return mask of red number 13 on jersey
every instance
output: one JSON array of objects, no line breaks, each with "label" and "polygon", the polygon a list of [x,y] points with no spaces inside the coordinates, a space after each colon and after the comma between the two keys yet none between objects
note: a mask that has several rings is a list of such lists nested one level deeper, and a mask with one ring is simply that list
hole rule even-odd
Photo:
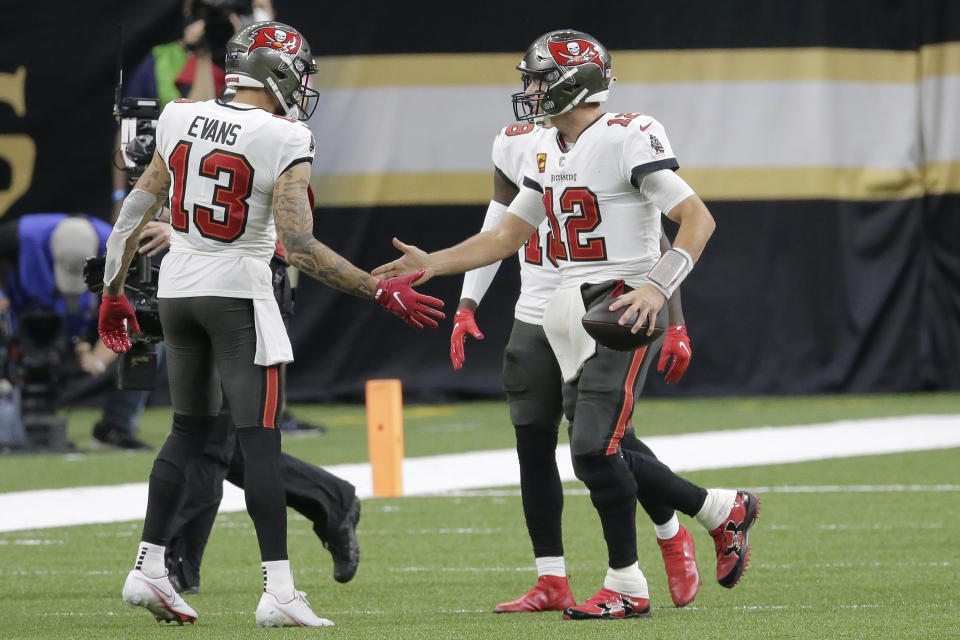
[{"label": "red number 13 on jersey", "polygon": [[[225,174],[228,178],[226,185],[216,184],[209,207],[195,202],[193,208],[193,221],[202,236],[222,242],[233,242],[242,235],[245,229],[249,208],[247,201],[253,190],[253,168],[244,156],[223,150],[213,150],[200,160],[199,177],[220,181]],[[174,229],[184,232],[189,230],[189,212],[183,207],[187,186],[187,170],[192,143],[187,141],[179,141],[169,156],[168,164],[173,174],[171,201],[171,223]]]}]

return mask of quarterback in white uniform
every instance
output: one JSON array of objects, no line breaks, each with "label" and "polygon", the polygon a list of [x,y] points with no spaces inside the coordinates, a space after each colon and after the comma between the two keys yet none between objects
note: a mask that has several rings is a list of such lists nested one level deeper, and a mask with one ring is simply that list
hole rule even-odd
[{"label": "quarterback in white uniform", "polygon": [[135,312],[123,293],[127,269],[136,251],[138,234],[169,195],[173,233],[170,252],[162,263],[158,296],[174,415],[172,431],[153,464],[141,544],[122,591],[123,602],[148,609],[159,621],[194,622],[198,615],[172,588],[163,562],[171,534],[170,526],[183,498],[186,467],[202,454],[222,403],[220,386],[228,399],[245,462],[244,499],[256,531],[262,561],[263,589],[254,617],[260,626],[328,626],[334,623],[316,615],[295,585],[287,554],[285,496],[279,473],[281,436],[276,422],[283,403],[280,363],[292,361],[292,352],[273,291],[269,264],[278,235],[290,264],[324,283],[357,296],[373,299],[417,328],[438,325],[440,301],[413,291],[410,285],[418,276],[379,281],[314,239],[307,191],[315,145],[308,127],[297,120],[309,118],[307,78],[317,70],[306,41],[298,31],[282,23],[262,22],[243,27],[227,42],[226,85],[237,90],[231,101],[179,102],[168,104],[157,123],[157,149],[150,165],[124,202],[107,245],[104,294],[98,327],[103,343],[118,353],[131,348],[127,328],[139,332]]},{"label": "quarterback in white uniform", "polygon": [[[658,312],[695,265],[716,224],[697,194],[672,170],[678,166],[663,127],[651,117],[633,113],[604,113],[597,104],[606,100],[612,78],[609,53],[595,38],[575,30],[547,32],[532,44],[520,64],[525,90],[513,96],[517,120],[552,123],[557,133],[535,138],[536,170],[527,169],[518,192],[498,225],[456,246],[429,254],[397,240],[393,243],[405,256],[375,270],[374,274],[394,276],[425,268],[427,277],[463,272],[503,259],[519,249],[545,219],[551,228],[561,284],[552,294],[544,314],[544,328],[564,379],[564,409],[572,422],[570,437],[574,471],[587,487],[600,518],[608,553],[608,569],[603,588],[582,604],[565,608],[563,619],[647,617],[650,613],[648,587],[637,561],[635,523],[637,496],[646,492],[699,521],[713,536],[718,557],[717,576],[721,586],[733,587],[743,574],[749,555],[748,532],[756,518],[758,499],[748,491],[703,489],[676,476],[665,467],[619,445],[630,419],[644,348],[632,353],[615,352],[596,344],[579,325],[584,308],[610,294],[619,279],[634,288],[612,302],[610,310],[623,309],[622,324],[636,311],[637,319],[630,330],[638,332],[648,319],[651,332]],[[661,212],[680,225],[673,248],[660,255]]]},{"label": "quarterback in white uniform", "polygon": [[[562,409],[562,375],[542,327],[544,309],[561,282],[548,221],[544,221],[519,251],[521,290],[516,306],[511,334],[504,353],[503,381],[516,434],[524,513],[533,546],[539,579],[532,589],[515,600],[498,604],[493,610],[498,613],[562,610],[575,604],[566,572],[561,530],[563,498],[555,452]],[[502,129],[493,142],[494,192],[481,230],[496,228],[524,175],[538,172],[537,148],[540,136],[556,137],[554,128],[519,122]],[[654,524],[666,567],[672,600],[679,607],[690,603],[699,591],[700,579],[694,556],[693,537],[678,522],[673,508],[638,497]],[[495,263],[466,273],[451,340],[451,358],[455,369],[460,369],[464,361],[464,336],[482,337],[473,315],[501,264]],[[661,348],[660,371],[673,359],[667,374],[668,383],[678,382],[689,363],[691,356],[678,290],[668,302],[671,326]],[[655,454],[637,438],[629,424],[619,446],[656,458]],[[644,353],[636,391],[640,392],[657,345]],[[670,250],[665,234],[661,238],[661,250]]]}]

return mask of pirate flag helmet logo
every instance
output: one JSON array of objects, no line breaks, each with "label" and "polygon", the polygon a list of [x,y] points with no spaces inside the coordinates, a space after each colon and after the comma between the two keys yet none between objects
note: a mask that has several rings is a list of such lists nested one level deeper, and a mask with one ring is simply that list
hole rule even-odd
[{"label": "pirate flag helmet logo", "polygon": [[295,54],[300,48],[301,42],[301,38],[297,33],[288,31],[274,27],[265,27],[258,30],[253,34],[254,40],[248,49],[248,53],[262,47],[266,47],[287,54]]}]

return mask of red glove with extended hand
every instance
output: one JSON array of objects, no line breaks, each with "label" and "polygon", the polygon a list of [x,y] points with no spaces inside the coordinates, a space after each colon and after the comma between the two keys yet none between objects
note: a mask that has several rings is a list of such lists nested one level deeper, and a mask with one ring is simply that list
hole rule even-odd
[{"label": "red glove with extended hand", "polygon": [[676,324],[669,327],[662,347],[657,369],[658,372],[663,372],[667,365],[668,359],[672,356],[673,360],[666,374],[665,379],[668,384],[675,384],[682,378],[690,362],[692,355],[689,338],[686,331],[685,325]]},{"label": "red glove with extended hand", "polygon": [[415,292],[411,285],[424,275],[426,270],[422,269],[412,274],[388,279],[379,280],[374,298],[379,303],[387,310],[397,315],[407,323],[420,331],[426,326],[435,328],[439,325],[436,320],[445,318],[445,314],[441,310],[444,304],[441,300]]},{"label": "red glove with extended hand", "polygon": [[127,327],[135,333],[141,332],[134,310],[124,294],[116,296],[103,296],[100,307],[98,328],[100,337],[105,346],[117,353],[123,353],[129,350],[132,345],[128,334]]},{"label": "red glove with extended hand", "polygon": [[474,315],[474,311],[468,308],[460,308],[456,311],[455,318],[455,322],[450,341],[450,357],[455,370],[461,370],[465,359],[464,350],[464,341],[467,334],[478,340],[482,340],[485,337],[476,324]]}]

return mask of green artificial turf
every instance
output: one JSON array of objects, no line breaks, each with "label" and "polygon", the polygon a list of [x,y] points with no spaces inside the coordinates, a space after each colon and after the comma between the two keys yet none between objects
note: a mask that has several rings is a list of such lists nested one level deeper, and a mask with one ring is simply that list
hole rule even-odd
[{"label": "green artificial turf", "polygon": [[[941,451],[695,473],[690,476],[701,484],[775,488],[761,493],[761,516],[751,533],[752,563],[740,585],[728,591],[715,583],[711,538],[692,519],[681,517],[695,535],[704,585],[693,605],[677,610],[670,603],[662,563],[649,523],[638,515],[640,561],[649,580],[654,611],[651,620],[563,622],[557,613],[498,615],[490,612],[493,604],[519,595],[536,581],[517,491],[471,492],[468,496],[366,500],[359,530],[362,552],[361,569],[349,585],[332,581],[330,559],[300,516],[290,516],[290,550],[299,588],[306,589],[316,610],[338,623],[333,629],[276,631],[255,629],[252,619],[260,584],[254,533],[245,513],[219,517],[205,557],[201,594],[187,598],[201,615],[195,627],[159,628],[147,612],[121,607],[118,593],[135,552],[139,522],[0,534],[0,633],[4,638],[303,637],[315,634],[340,638],[684,638],[957,638],[960,625],[958,565],[960,553],[953,534],[958,521],[958,488],[941,487],[955,481],[959,450]],[[606,564],[599,524],[586,495],[571,482],[564,512],[566,551],[572,587],[579,600],[600,588]],[[854,479],[860,491],[811,491],[811,486],[843,485]],[[921,486],[908,491],[888,488],[897,484]],[[882,490],[863,491],[865,484]]]},{"label": "green artificial turf", "polygon": [[[903,394],[768,398],[730,398],[675,400],[641,399],[633,415],[638,437],[723,429],[817,423],[826,421],[920,414],[960,414],[960,393]],[[17,455],[0,458],[0,492],[146,481],[155,453],[89,452],[89,442],[93,424],[100,418],[98,410],[76,409],[66,412],[69,422],[69,436],[81,449],[75,455]],[[407,457],[515,447],[515,438],[505,403],[493,401],[431,406],[407,406],[404,412],[405,453]],[[293,406],[296,416],[328,426],[327,434],[284,435],[284,450],[318,465],[367,461],[368,457],[364,406],[359,405]],[[159,448],[170,429],[170,408],[151,408],[140,419],[140,437]],[[561,429],[560,440],[566,442],[565,428]]]},{"label": "green artificial turf", "polygon": [[[470,491],[458,496],[365,500],[359,531],[362,552],[360,570],[353,581],[343,586],[332,581],[330,559],[303,518],[290,512],[289,547],[298,587],[307,591],[315,610],[338,624],[330,629],[260,630],[252,622],[261,583],[256,541],[250,519],[243,513],[221,515],[216,522],[205,557],[200,594],[187,598],[201,615],[195,626],[158,626],[144,610],[121,607],[119,593],[139,540],[141,522],[0,533],[0,639],[269,638],[471,639],[531,638],[678,639],[943,639],[960,637],[960,548],[955,534],[960,523],[960,449],[694,472],[685,475],[703,486],[734,486],[758,490],[762,502],[760,518],[751,533],[752,562],[741,584],[729,591],[716,585],[713,541],[695,521],[683,515],[680,521],[694,533],[704,585],[696,600],[683,610],[672,607],[654,533],[641,509],[637,517],[640,563],[649,581],[654,615],[650,620],[563,622],[558,612],[496,615],[492,605],[518,596],[536,581],[517,488]],[[651,401],[645,404],[659,434],[710,429],[918,413],[960,413],[958,395],[937,395],[748,400]],[[496,402],[409,409],[406,417],[407,455],[513,446],[504,406]],[[151,454],[98,453],[80,456],[11,456],[0,458],[2,490],[146,480]],[[572,588],[579,601],[593,594],[602,585],[606,554],[597,517],[581,484],[568,482],[564,514],[564,539]],[[355,461],[364,459],[365,439],[360,408],[298,408],[301,415],[329,423],[329,434],[285,439],[285,444],[312,460]],[[156,444],[162,440],[164,413],[149,413],[144,434]]]}]

